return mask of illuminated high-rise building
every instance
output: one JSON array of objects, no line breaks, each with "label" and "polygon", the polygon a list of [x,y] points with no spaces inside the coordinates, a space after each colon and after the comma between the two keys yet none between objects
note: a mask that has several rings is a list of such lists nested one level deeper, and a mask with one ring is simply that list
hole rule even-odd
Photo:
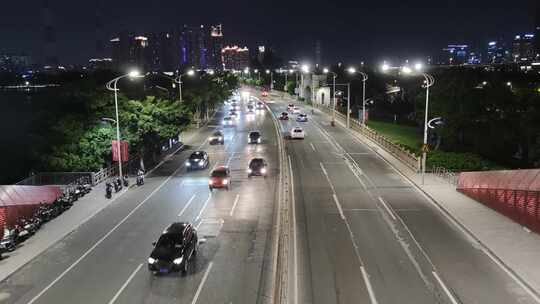
[{"label": "illuminated high-rise building", "polygon": [[224,66],[225,70],[242,70],[249,67],[249,63],[250,59],[249,55],[249,51],[247,47],[242,48],[237,46],[227,46],[222,49],[222,54]]},{"label": "illuminated high-rise building", "polygon": [[221,24],[210,27],[210,34],[208,48],[208,57],[207,68],[215,70],[223,70],[223,65],[222,56],[221,52],[224,46],[224,41],[222,26]]},{"label": "illuminated high-rise building", "polygon": [[512,58],[515,63],[528,62],[534,60],[536,54],[534,46],[535,38],[535,34],[525,34],[521,35],[516,35],[513,42],[512,54]]}]

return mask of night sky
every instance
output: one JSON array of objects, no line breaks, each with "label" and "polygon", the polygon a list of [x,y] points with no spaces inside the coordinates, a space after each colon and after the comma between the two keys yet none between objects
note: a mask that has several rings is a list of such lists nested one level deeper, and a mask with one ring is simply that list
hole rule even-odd
[{"label": "night sky", "polygon": [[[428,0],[358,0],[354,1],[290,0],[243,1],[129,0],[103,1],[104,41],[123,29],[135,32],[167,31],[183,24],[204,24],[223,23],[226,40],[254,47],[258,44],[272,45],[284,59],[292,58],[313,60],[315,40],[321,40],[323,62],[342,62],[378,61],[395,58],[414,59],[433,54],[447,43],[460,42],[481,46],[498,37],[510,38],[514,34],[533,31],[532,0],[452,0],[446,1]],[[96,33],[96,0],[51,0],[57,37],[57,51],[62,63],[83,63],[94,56]],[[25,52],[35,56],[39,54],[42,41],[42,0],[17,1],[3,0],[0,16],[0,52]]]}]

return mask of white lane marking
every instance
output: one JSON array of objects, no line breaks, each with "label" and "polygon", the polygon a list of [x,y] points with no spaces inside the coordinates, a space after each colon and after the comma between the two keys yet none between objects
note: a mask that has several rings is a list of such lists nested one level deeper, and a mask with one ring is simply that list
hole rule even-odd
[{"label": "white lane marking", "polygon": [[195,295],[191,303],[192,304],[196,304],[199,296],[206,281],[210,271],[213,265],[213,262],[210,262],[208,267],[204,274],[200,284],[199,285]]},{"label": "white lane marking", "polygon": [[117,292],[114,296],[108,303],[108,304],[112,304],[116,301],[123,291],[128,285],[134,277],[139,270],[140,270],[143,265],[142,263],[137,266],[137,267],[131,274],[125,282]]},{"label": "white lane marking", "polygon": [[228,167],[230,166],[230,162],[231,162],[235,154],[235,152],[231,152],[231,155],[228,159],[226,163],[227,168]]},{"label": "white lane marking", "polygon": [[370,282],[369,277],[364,267],[364,266],[359,267],[361,268],[362,276],[363,276],[370,299],[370,300],[372,304],[376,304],[378,303],[376,298],[375,295],[374,291]]},{"label": "white lane marking", "polygon": [[398,220],[390,208],[381,196],[378,197],[379,202],[383,205],[386,210],[390,215],[394,221]]},{"label": "white lane marking", "polygon": [[290,175],[291,183],[291,197],[292,197],[291,201],[292,205],[293,231],[293,247],[294,255],[293,253],[294,275],[294,299],[295,299],[294,303],[298,303],[298,257],[297,242],[296,219],[296,214],[294,184],[294,178],[293,174],[292,163],[290,155],[287,155],[288,159]]},{"label": "white lane marking", "polygon": [[320,166],[331,188],[333,193],[335,194],[336,192],[334,186],[331,181],[327,171],[324,166],[322,162],[321,161]]},{"label": "white lane marking", "polygon": [[345,220],[345,216],[341,205],[338,199],[336,194],[334,192],[333,197],[334,201],[342,219]]},{"label": "white lane marking", "polygon": [[236,207],[239,200],[240,196],[241,195],[237,194],[234,202],[230,212],[229,215],[230,216],[232,217],[234,213]]},{"label": "white lane marking", "polygon": [[178,217],[181,217],[186,210],[190,205],[192,203],[196,196],[196,194],[194,194],[189,200],[186,204],[182,209],[178,215]]},{"label": "white lane marking", "polygon": [[140,203],[133,209],[119,222],[107,233],[101,238],[80,257],[65,270],[56,278],[34,297],[26,304],[32,304],[68,273],[72,269],[76,266],[98,246],[126,221],[133,214],[141,207],[174,176],[182,169],[185,167],[183,165],[178,168],[163,182],[155,189]]},{"label": "white lane marking", "polygon": [[195,219],[195,222],[197,222],[201,217],[209,202],[211,198],[211,194],[209,193],[208,197],[200,211],[198,215]]},{"label": "white lane marking", "polygon": [[316,151],[315,147],[312,142],[311,144],[310,142],[310,145],[313,151]]},{"label": "white lane marking", "polygon": [[212,167],[211,172],[213,172],[216,168],[218,165],[220,163],[216,161],[215,165]]},{"label": "white lane marking", "polygon": [[516,277],[516,275],[505,267],[504,266],[498,259],[494,257],[492,253],[484,248],[481,248],[485,255],[486,255],[508,275],[522,288],[536,301],[534,302],[540,303],[540,297],[527,286]]},{"label": "white lane marking", "polygon": [[454,304],[459,304],[459,303],[455,298],[448,288],[439,276],[436,271],[432,271],[433,276],[435,277],[438,283],[442,288],[447,296],[451,301]]}]

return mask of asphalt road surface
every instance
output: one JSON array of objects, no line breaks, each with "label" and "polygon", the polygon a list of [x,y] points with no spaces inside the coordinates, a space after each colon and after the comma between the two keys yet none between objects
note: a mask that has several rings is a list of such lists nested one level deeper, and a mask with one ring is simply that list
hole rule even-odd
[{"label": "asphalt road surface", "polygon": [[[341,127],[332,127],[328,116],[297,103],[308,115],[309,122],[295,122],[296,115],[290,115],[290,121],[281,121],[281,131],[285,137],[292,127],[301,126],[306,132],[305,140],[286,140],[286,148],[294,181],[294,195],[291,246],[288,292],[292,303],[318,303],[322,304],[345,303],[413,304],[436,303],[488,303],[493,304],[536,303],[523,289],[481,250],[477,248],[401,176],[372,150]],[[286,103],[278,98],[269,105],[276,116],[287,111]]]},{"label": "asphalt road surface", "polygon": [[[210,125],[204,128],[188,143],[189,147],[179,152],[149,176],[144,186],[132,189],[67,237],[53,246],[0,284],[0,303],[101,303],[257,303],[260,296],[263,264],[270,248],[269,244],[278,176],[277,141],[270,113],[266,112],[250,118],[242,114],[236,126],[224,128],[226,145],[208,145],[207,137],[221,124],[222,110]],[[185,277],[178,273],[154,277],[147,269],[147,261],[152,245],[164,228],[174,221],[190,221],[199,229],[199,238],[205,238],[206,242],[200,246],[199,254]],[[229,165],[232,173],[232,190],[215,190],[211,194],[208,188],[209,171],[216,165]],[[187,172],[182,165],[192,151],[197,149],[208,151],[211,165],[206,170]],[[246,171],[248,163],[252,157],[265,157],[270,167],[268,178],[256,177],[248,179]],[[250,130],[261,130],[263,137],[263,144],[247,145],[247,135]]]}]

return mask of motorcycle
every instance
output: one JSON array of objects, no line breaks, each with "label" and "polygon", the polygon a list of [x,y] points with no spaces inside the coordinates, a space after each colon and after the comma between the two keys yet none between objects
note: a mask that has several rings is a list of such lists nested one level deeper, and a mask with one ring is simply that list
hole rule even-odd
[{"label": "motorcycle", "polygon": [[144,183],[144,176],[142,175],[138,175],[136,181],[137,186],[142,186]]},{"label": "motorcycle", "polygon": [[6,251],[11,252],[15,250],[17,245],[18,234],[16,234],[14,230],[12,230],[0,240],[0,248],[1,248]]},{"label": "motorcycle", "polygon": [[118,192],[122,190],[122,182],[120,178],[119,177],[116,181],[115,186],[116,184],[115,189],[115,191]]},{"label": "motorcycle", "polygon": [[112,186],[108,181],[106,184],[106,193],[105,195],[107,199],[110,199],[112,196]]},{"label": "motorcycle", "polygon": [[129,182],[128,177],[126,174],[123,178],[123,185],[127,188],[129,186]]}]

